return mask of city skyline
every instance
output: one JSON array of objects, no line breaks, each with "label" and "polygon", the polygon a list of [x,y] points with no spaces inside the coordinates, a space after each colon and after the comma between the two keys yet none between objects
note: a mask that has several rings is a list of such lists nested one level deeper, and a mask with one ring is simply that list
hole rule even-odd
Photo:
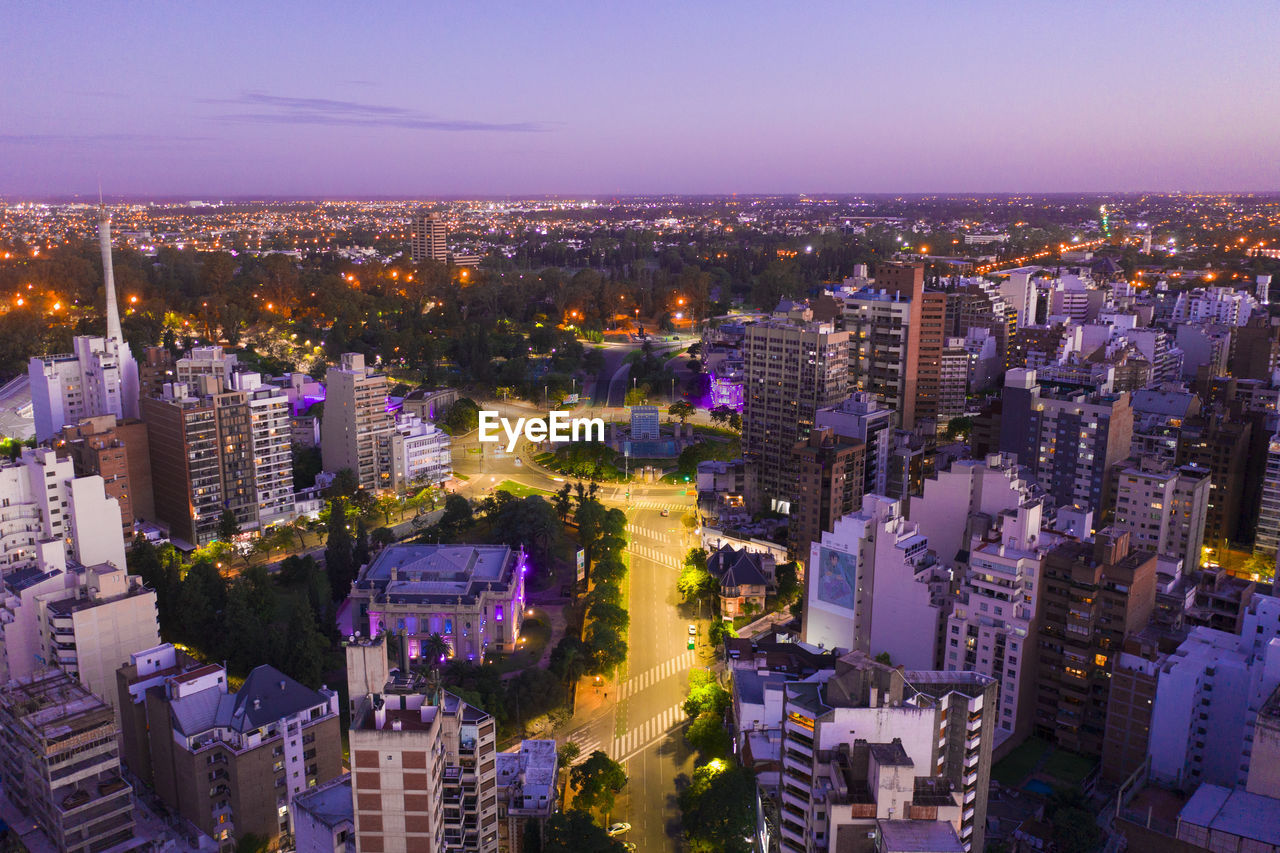
[{"label": "city skyline", "polygon": [[1202,7],[1137,4],[1056,9],[990,3],[962,8],[920,2],[883,9],[826,5],[798,10],[761,5],[606,9],[572,5],[449,10],[448,16],[409,6],[384,7],[362,18],[285,3],[264,10],[241,5],[213,12],[85,7],[11,10],[0,69],[13,86],[0,115],[0,194],[16,197],[95,194],[99,181],[107,195],[399,197],[526,194],[1244,191],[1280,190],[1280,169],[1268,149],[1280,120],[1260,106],[1280,100],[1280,73],[1271,50],[1280,27],[1262,4],[1242,3],[1204,17]]}]

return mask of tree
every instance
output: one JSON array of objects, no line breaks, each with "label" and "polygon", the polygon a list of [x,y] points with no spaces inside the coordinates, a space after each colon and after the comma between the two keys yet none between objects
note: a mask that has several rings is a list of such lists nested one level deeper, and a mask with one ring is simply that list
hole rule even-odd
[{"label": "tree", "polygon": [[320,686],[325,669],[325,655],[330,645],[319,629],[312,608],[301,602],[295,602],[291,608],[285,631],[285,642],[279,669],[302,684],[314,689]]},{"label": "tree", "polygon": [[886,666],[893,666],[891,655],[886,651],[882,651],[874,657],[875,661]]},{"label": "tree", "polygon": [[695,411],[695,406],[685,401],[681,400],[673,403],[669,406],[668,411],[670,416],[679,418],[682,426],[686,423],[688,418],[693,415]]},{"label": "tree", "polygon": [[689,717],[694,718],[704,713],[711,713],[722,718],[731,703],[731,695],[718,681],[713,675],[703,670],[693,670],[690,674],[690,686],[688,695],[683,705],[683,709]]},{"label": "tree", "polygon": [[266,853],[270,848],[270,840],[264,836],[260,836],[253,833],[247,833],[239,838],[236,842],[235,849],[236,853]]},{"label": "tree", "polygon": [[542,853],[624,853],[625,848],[622,842],[608,835],[606,830],[595,823],[590,814],[578,809],[572,809],[566,812],[553,814],[546,822],[542,849]]},{"label": "tree", "polygon": [[627,777],[621,765],[609,758],[607,754],[600,750],[596,750],[582,763],[575,766],[571,772],[571,782],[577,790],[575,801],[589,809],[598,808],[607,815],[612,809],[616,794],[620,792],[627,782]]},{"label": "tree", "polygon": [[1085,853],[1099,848],[1102,840],[1102,834],[1086,801],[1080,793],[1079,792],[1059,793],[1053,796],[1047,805],[1052,829],[1052,839],[1055,849],[1061,853]]},{"label": "tree", "polygon": [[558,765],[563,768],[571,767],[576,760],[581,755],[581,750],[578,744],[572,741],[569,741],[561,745],[557,752]]},{"label": "tree", "polygon": [[444,419],[444,424],[451,435],[457,436],[466,434],[478,428],[479,412],[478,406],[472,399],[463,397],[456,401],[449,409]]},{"label": "tree", "polygon": [[715,595],[719,587],[718,581],[706,568],[693,565],[686,565],[682,570],[677,582],[677,589],[686,602],[697,602]]},{"label": "tree", "polygon": [[430,669],[438,671],[444,662],[451,654],[451,647],[443,635],[437,632],[431,634],[421,642],[420,653],[422,660],[426,661]]},{"label": "tree", "polygon": [[798,565],[793,561],[778,565],[775,570],[776,597],[779,607],[789,607],[800,595],[800,588],[798,578]]},{"label": "tree", "polygon": [[566,482],[562,486],[552,497],[552,504],[557,515],[563,523],[567,521],[572,507],[571,492],[571,488],[570,484]]},{"label": "tree", "polygon": [[575,681],[584,675],[589,664],[588,650],[579,638],[570,635],[565,635],[552,651],[549,662],[549,669],[561,677],[566,683]]},{"label": "tree", "polygon": [[731,623],[718,619],[712,622],[708,630],[708,642],[719,651],[726,638],[737,637]]},{"label": "tree", "polygon": [[222,511],[217,524],[216,533],[217,537],[220,541],[229,542],[233,541],[240,532],[240,525],[233,511],[229,508]]},{"label": "tree", "polygon": [[459,495],[451,494],[446,498],[442,517],[438,523],[440,528],[451,537],[470,527],[474,521],[472,507],[467,499]]},{"label": "tree", "polygon": [[352,546],[352,566],[357,571],[369,562],[370,556],[370,547],[368,533],[365,522],[362,517],[357,523],[357,527]]},{"label": "tree", "polygon": [[706,758],[723,758],[728,756],[731,744],[729,736],[725,729],[722,715],[711,712],[704,712],[695,717],[685,733],[686,741]]},{"label": "tree", "polygon": [[369,538],[372,545],[382,548],[395,543],[397,538],[394,531],[391,527],[382,526],[376,528],[370,532]]},{"label": "tree", "polygon": [[695,770],[690,785],[679,794],[678,801],[683,813],[683,824],[691,849],[704,853],[749,853],[753,848],[752,840],[756,826],[755,803],[755,785],[749,770],[715,759]]},{"label": "tree", "polygon": [[350,498],[360,489],[359,479],[353,470],[349,468],[344,468],[337,471],[332,482],[325,490],[325,496],[331,499],[336,498]]},{"label": "tree", "polygon": [[349,593],[351,585],[355,578],[356,568],[354,564],[351,533],[347,528],[345,502],[342,498],[335,498],[331,502],[325,553],[325,564],[334,601],[339,601]]},{"label": "tree", "polygon": [[591,662],[590,671],[599,674],[609,674],[627,658],[627,644],[620,632],[602,623],[592,623],[587,630],[584,640]]}]

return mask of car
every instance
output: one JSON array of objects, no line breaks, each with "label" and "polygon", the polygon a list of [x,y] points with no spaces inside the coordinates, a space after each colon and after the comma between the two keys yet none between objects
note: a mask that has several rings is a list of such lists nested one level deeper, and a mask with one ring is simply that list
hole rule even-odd
[{"label": "car", "polygon": [[697,628],[696,624],[690,623],[688,627],[688,632],[690,636],[696,636],[697,632]]},{"label": "car", "polygon": [[628,851],[637,851],[637,845],[632,842],[624,842],[623,845],[624,849]]},{"label": "car", "polygon": [[660,513],[661,517],[669,517],[670,513],[669,509],[663,508]]},{"label": "car", "polygon": [[621,822],[610,824],[607,830],[608,836],[615,836],[623,834],[631,830],[631,826],[629,823]]}]

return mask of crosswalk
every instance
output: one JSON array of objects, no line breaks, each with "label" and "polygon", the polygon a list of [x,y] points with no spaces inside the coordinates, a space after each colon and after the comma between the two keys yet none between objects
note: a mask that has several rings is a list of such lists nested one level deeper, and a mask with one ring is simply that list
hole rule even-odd
[{"label": "crosswalk", "polygon": [[616,757],[615,747],[611,739],[609,743],[604,743],[591,727],[585,727],[569,734],[563,741],[575,743],[579,748],[579,757],[572,763],[579,764],[587,760],[594,751],[602,750],[612,758]]},{"label": "crosswalk", "polygon": [[651,541],[663,544],[675,541],[675,536],[669,532],[633,523],[629,523],[626,527],[626,531],[634,536],[639,536]]},{"label": "crosswalk", "polygon": [[630,507],[637,509],[665,509],[674,513],[678,511],[682,512],[688,509],[690,505],[688,502],[666,502],[654,500],[636,500],[631,502]]},{"label": "crosswalk", "polygon": [[619,761],[624,760],[653,743],[654,741],[664,737],[675,727],[685,720],[686,716],[681,705],[677,704],[632,729],[622,736],[614,739],[613,759]]},{"label": "crosswalk", "polygon": [[619,687],[619,700],[624,699],[650,687],[679,673],[686,673],[694,667],[696,658],[695,651],[687,651],[661,664],[630,678]]},{"label": "crosswalk", "polygon": [[645,545],[637,544],[632,544],[627,548],[632,555],[648,559],[668,568],[677,569],[681,568],[681,561],[666,550]]}]

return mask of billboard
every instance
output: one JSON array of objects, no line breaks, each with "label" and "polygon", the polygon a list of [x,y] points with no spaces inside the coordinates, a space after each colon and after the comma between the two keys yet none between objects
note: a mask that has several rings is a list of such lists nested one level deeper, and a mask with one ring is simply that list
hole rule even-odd
[{"label": "billboard", "polygon": [[576,557],[577,569],[577,578],[578,582],[582,582],[585,578],[585,553],[584,549],[578,549]]},{"label": "billboard", "polygon": [[833,550],[822,545],[819,550],[816,582],[818,599],[829,604],[852,610],[855,605],[854,595],[856,587],[856,555]]}]

